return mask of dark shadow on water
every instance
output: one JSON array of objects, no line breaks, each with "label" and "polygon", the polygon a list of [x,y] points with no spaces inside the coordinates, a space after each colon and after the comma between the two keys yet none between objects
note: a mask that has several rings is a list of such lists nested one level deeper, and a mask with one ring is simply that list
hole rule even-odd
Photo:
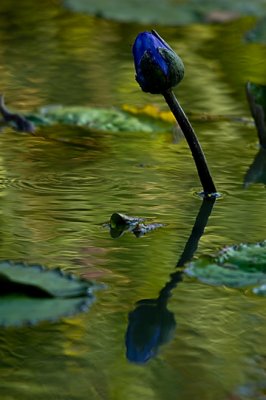
[{"label": "dark shadow on water", "polygon": [[251,184],[260,183],[266,185],[266,149],[264,148],[260,148],[254,159],[253,163],[250,166],[244,177],[244,188],[248,188]]},{"label": "dark shadow on water", "polygon": [[258,136],[260,148],[258,152],[255,157],[253,162],[246,173],[244,179],[244,187],[248,188],[251,184],[258,183],[266,184],[266,86],[252,83],[248,82],[246,85],[246,94],[250,109],[251,114],[254,120]]},{"label": "dark shadow on water", "polygon": [[202,199],[203,200],[190,235],[182,253],[176,264],[176,271],[170,275],[170,280],[164,286],[159,293],[158,297],[154,299],[142,299],[136,303],[136,307],[133,311],[129,313],[128,320],[128,324],[125,341],[126,343],[126,353],[127,359],[131,362],[142,364],[146,362],[157,354],[160,346],[170,341],[173,337],[176,326],[174,314],[167,309],[167,303],[173,289],[177,287],[182,281],[183,271],[183,267],[185,263],[191,260],[198,246],[199,240],[203,234],[215,202],[215,198]]}]

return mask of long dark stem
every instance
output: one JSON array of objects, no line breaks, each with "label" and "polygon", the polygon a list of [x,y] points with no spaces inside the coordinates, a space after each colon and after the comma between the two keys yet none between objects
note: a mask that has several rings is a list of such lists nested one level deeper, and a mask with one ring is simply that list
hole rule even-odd
[{"label": "long dark stem", "polygon": [[208,168],[207,162],[205,156],[195,133],[189,121],[180,105],[173,92],[170,90],[162,93],[170,109],[174,115],[187,141],[193,156],[201,183],[202,184],[204,197],[216,197],[217,193],[215,186]]}]

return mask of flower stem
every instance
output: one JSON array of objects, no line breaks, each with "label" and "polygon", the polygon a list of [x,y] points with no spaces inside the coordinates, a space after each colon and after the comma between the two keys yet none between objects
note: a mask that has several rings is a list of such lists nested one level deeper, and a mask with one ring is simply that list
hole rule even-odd
[{"label": "flower stem", "polygon": [[206,159],[200,144],[194,131],[189,121],[179,103],[171,89],[162,93],[169,107],[176,119],[186,139],[191,151],[198,173],[203,189],[203,193],[204,197],[217,197],[217,192],[208,167]]}]

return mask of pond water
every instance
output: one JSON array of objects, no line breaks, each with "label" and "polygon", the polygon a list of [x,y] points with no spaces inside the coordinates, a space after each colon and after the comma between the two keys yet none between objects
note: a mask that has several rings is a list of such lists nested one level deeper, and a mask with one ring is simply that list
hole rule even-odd
[{"label": "pond water", "polygon": [[[72,146],[45,138],[45,126],[36,136],[20,134],[10,129],[3,131],[0,137],[0,194],[1,232],[0,258],[61,268],[104,284],[106,288],[96,293],[96,300],[88,312],[52,324],[44,322],[32,327],[0,329],[0,400],[52,399],[57,400],[110,399],[251,400],[266,399],[265,298],[256,296],[249,291],[210,286],[185,277],[173,287],[167,306],[171,337],[148,362],[140,365],[127,359],[125,340],[129,315],[141,299],[156,299],[175,271],[202,203],[196,193],[201,189],[191,155],[184,140],[175,141],[171,129],[158,133],[88,132],[89,147]],[[190,116],[205,152],[215,183],[222,196],[216,201],[195,255],[214,254],[225,245],[266,240],[266,194],[264,184],[257,183],[244,188],[244,178],[258,151],[258,140],[247,102],[244,87],[247,80],[265,85],[265,46],[245,43],[244,34],[255,24],[252,18],[243,18],[223,25],[208,24],[171,28],[155,27],[181,56],[186,68],[185,80],[176,91],[179,101]],[[48,104],[79,105],[103,107],[141,106],[151,104],[166,110],[162,97],[142,93],[134,79],[131,46],[137,33],[152,27],[118,23],[65,11],[56,1],[48,0],[40,2],[2,0],[0,6],[0,87],[10,108],[25,113]],[[115,211],[150,218],[167,226],[140,238],[128,233],[115,240],[103,225]],[[81,128],[58,125],[55,129],[78,136]]]}]

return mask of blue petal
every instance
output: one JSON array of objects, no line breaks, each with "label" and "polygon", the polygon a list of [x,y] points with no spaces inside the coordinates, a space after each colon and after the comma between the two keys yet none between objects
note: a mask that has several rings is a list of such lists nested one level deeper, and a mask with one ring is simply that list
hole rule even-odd
[{"label": "blue petal", "polygon": [[159,48],[164,48],[172,50],[166,43],[163,39],[153,33],[149,32],[143,32],[139,33],[135,41],[132,49],[134,58],[135,67],[138,78],[138,80],[142,80],[141,74],[140,63],[145,52],[148,52],[152,59],[161,69],[166,76],[168,72],[168,66],[167,64],[159,52]]}]

